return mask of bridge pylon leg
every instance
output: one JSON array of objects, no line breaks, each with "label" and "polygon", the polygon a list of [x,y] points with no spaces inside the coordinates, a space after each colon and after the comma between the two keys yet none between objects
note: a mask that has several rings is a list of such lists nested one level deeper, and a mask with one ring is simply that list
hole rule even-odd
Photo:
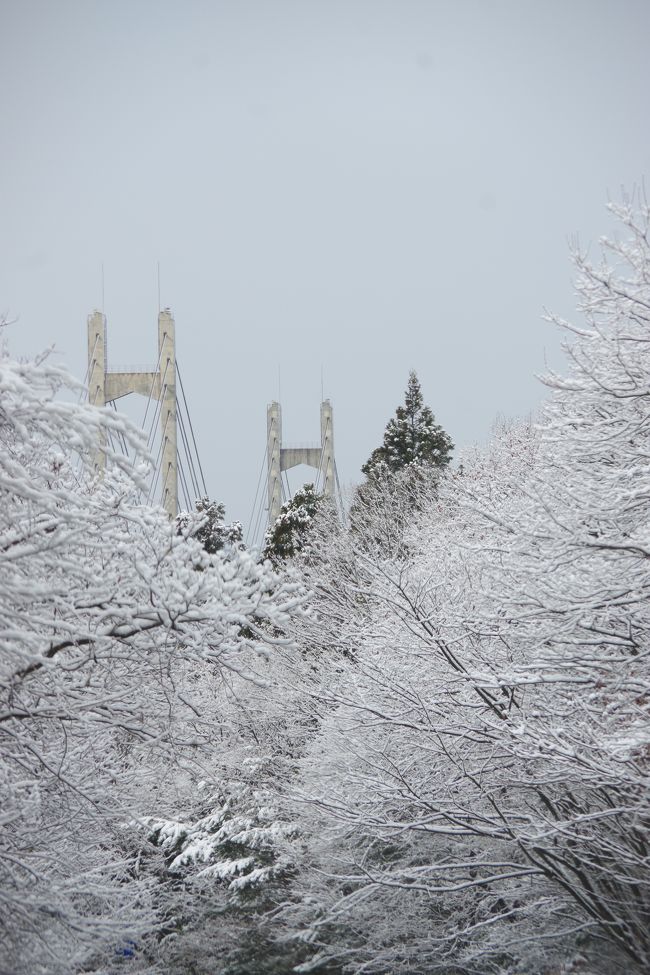
[{"label": "bridge pylon leg", "polygon": [[[158,318],[158,365],[156,371],[129,371],[109,370],[107,358],[107,336],[106,317],[97,310],[88,317],[88,399],[91,404],[101,407],[131,393],[138,393],[161,401],[160,418],[161,450],[161,504],[172,519],[178,514],[178,479],[175,328],[172,314],[168,308],[160,312]],[[95,462],[98,470],[103,471],[105,464],[104,444],[99,444]]]},{"label": "bridge pylon leg", "polygon": [[273,525],[280,513],[282,502],[282,472],[300,464],[311,466],[319,472],[323,486],[323,494],[334,499],[336,475],[334,454],[333,413],[331,402],[326,400],[321,403],[320,416],[320,425],[321,441],[320,446],[310,447],[283,447],[282,440],[281,408],[279,402],[272,402],[267,408],[267,479],[268,521],[269,527]]}]

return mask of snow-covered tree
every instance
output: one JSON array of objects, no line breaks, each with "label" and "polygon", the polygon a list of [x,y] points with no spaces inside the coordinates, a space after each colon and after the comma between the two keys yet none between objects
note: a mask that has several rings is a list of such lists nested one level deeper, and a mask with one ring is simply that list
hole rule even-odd
[{"label": "snow-covered tree", "polygon": [[313,663],[290,646],[278,648],[266,658],[246,653],[247,675],[225,674],[218,685],[201,679],[194,684],[192,702],[212,726],[215,747],[205,765],[204,777],[194,781],[172,814],[142,816],[137,826],[164,855],[163,870],[155,856],[151,864],[159,881],[155,900],[166,923],[158,943],[150,951],[165,975],[185,975],[189,970],[209,975],[287,975],[312,952],[301,942],[292,939],[278,917],[303,891],[295,885],[303,861],[305,841],[296,828],[286,794],[295,783],[298,761],[314,732],[314,706],[302,687],[305,672],[317,681]]},{"label": "snow-covered tree", "polygon": [[305,484],[290,499],[283,503],[280,513],[274,524],[267,530],[262,557],[279,564],[293,557],[305,549],[314,517],[324,501],[324,496],[317,493],[313,484]]},{"label": "snow-covered tree", "polygon": [[198,540],[209,554],[215,554],[226,547],[239,546],[243,543],[243,532],[241,523],[236,521],[229,524],[225,524],[225,504],[209,500],[208,496],[195,500],[195,513],[181,512],[176,519],[176,526],[179,534],[190,534]]},{"label": "snow-covered tree", "polygon": [[147,814],[172,816],[181,796],[202,773],[215,730],[194,702],[196,676],[213,683],[221,672],[246,672],[245,657],[284,642],[278,635],[303,599],[298,584],[280,578],[241,549],[212,557],[196,539],[179,535],[162,510],[141,505],[138,466],[108,452],[105,476],[97,478],[93,460],[99,444],[110,442],[109,432],[125,436],[142,459],[142,438],[116,413],[70,402],[58,395],[75,384],[45,356],[33,362],[14,361],[3,347],[0,357],[0,775],[2,803],[0,826],[0,928],[4,931],[2,967],[13,973],[106,972],[130,954],[134,972],[147,966],[143,946],[158,922],[153,907],[157,880],[141,867],[141,836],[125,824]]},{"label": "snow-covered tree", "polygon": [[435,420],[432,410],[424,404],[420,384],[415,371],[410,371],[404,404],[398,407],[394,417],[389,420],[385,430],[382,444],[376,448],[361,469],[368,477],[379,477],[384,469],[395,474],[410,465],[430,465],[443,469],[450,461],[453,444],[449,436]]},{"label": "snow-covered tree", "polygon": [[[69,380],[46,360],[22,364],[0,357],[0,925],[6,934],[1,965],[13,972],[109,972],[127,962],[134,972],[221,975],[298,971],[359,975],[569,975],[642,975],[650,969],[649,799],[650,629],[650,207],[642,199],[613,208],[625,237],[605,240],[600,264],[576,254],[582,324],[557,323],[570,335],[568,374],[548,376],[551,396],[537,423],[501,424],[487,448],[465,451],[462,467],[444,474],[432,459],[412,457],[394,471],[383,457],[369,474],[353,530],[332,522],[323,504],[309,514],[306,556],[281,574],[234,545],[211,556],[197,536],[203,513],[177,531],[162,512],[138,503],[138,476],[113,457],[99,481],[90,460],[103,431],[120,430],[138,447],[138,438],[115,413],[71,405],[54,395]],[[301,613],[304,587],[311,591],[311,611]]]},{"label": "snow-covered tree", "polygon": [[[481,518],[460,511],[456,498],[460,480],[482,482],[482,466],[489,467],[496,496],[500,498],[504,466],[524,467],[518,455],[526,436],[513,436],[501,459],[468,471],[442,487],[434,476],[415,510],[409,484],[404,484],[404,499],[394,495],[394,519],[385,518],[388,504],[368,511],[379,518],[379,526],[368,526],[371,544],[361,543],[356,532],[339,536],[318,567],[322,578],[310,582],[317,594],[314,617],[303,622],[306,644],[312,643],[309,626],[328,633],[332,647],[340,649],[320,687],[311,691],[321,702],[322,726],[307,754],[298,810],[302,810],[316,863],[315,875],[330,878],[311,891],[318,910],[306,937],[321,949],[303,971],[340,959],[354,972],[455,971],[453,966],[481,958],[480,966],[457,971],[504,972],[509,950],[501,931],[491,938],[499,919],[520,901],[519,924],[510,928],[508,939],[527,935],[530,867],[500,845],[502,836],[487,833],[486,810],[479,805],[476,787],[463,793],[458,763],[475,762],[492,770],[499,764],[485,726],[500,728],[518,704],[510,690],[486,687],[507,649],[496,640],[476,641],[475,620],[481,549],[472,558],[466,548],[486,530]],[[410,527],[394,546],[374,544],[387,522],[408,524],[400,509],[411,514]],[[486,936],[468,944],[468,929],[474,926]],[[486,886],[500,886],[499,891],[492,896]]]},{"label": "snow-covered tree", "polygon": [[650,460],[646,441],[650,420],[650,208],[644,200],[612,208],[625,228],[625,240],[604,240],[605,260],[595,265],[576,253],[582,325],[570,329],[569,375],[548,377],[553,394],[537,430],[502,429],[488,450],[464,457],[463,473],[441,481],[427,503],[415,506],[404,524],[399,548],[365,544],[351,536],[334,538],[330,581],[319,583],[313,620],[352,652],[340,655],[319,692],[322,724],[305,759],[300,803],[321,883],[313,886],[308,929],[303,912],[295,923],[318,953],[301,967],[303,972],[335,959],[349,972],[540,973],[563,970],[646,972],[650,964],[650,889],[648,885],[648,707]]}]

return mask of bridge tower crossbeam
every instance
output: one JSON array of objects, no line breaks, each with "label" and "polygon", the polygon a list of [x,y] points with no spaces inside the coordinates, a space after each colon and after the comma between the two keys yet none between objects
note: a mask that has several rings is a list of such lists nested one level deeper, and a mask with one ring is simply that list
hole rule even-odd
[{"label": "bridge tower crossbeam", "polygon": [[282,502],[282,472],[302,464],[315,468],[321,475],[324,495],[333,498],[335,494],[335,473],[332,405],[329,400],[323,400],[320,409],[320,422],[321,442],[319,447],[282,447],[282,417],[280,404],[274,401],[267,408],[267,481],[268,525],[273,525],[280,513]]},{"label": "bridge tower crossbeam", "polygon": [[[89,402],[98,406],[103,406],[131,393],[138,393],[161,402],[160,429],[162,442],[160,479],[162,486],[161,504],[172,518],[176,516],[178,507],[178,481],[175,327],[171,311],[167,308],[158,315],[158,363],[156,371],[108,371],[107,349],[106,316],[97,310],[88,317],[88,392]],[[100,449],[97,455],[97,465],[101,470],[104,465],[104,452]]]}]

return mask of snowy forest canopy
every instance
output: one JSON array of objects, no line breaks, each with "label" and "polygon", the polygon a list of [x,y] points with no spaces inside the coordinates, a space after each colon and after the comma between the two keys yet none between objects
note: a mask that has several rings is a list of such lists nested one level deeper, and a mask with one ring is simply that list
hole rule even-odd
[{"label": "snowy forest canopy", "polygon": [[[0,796],[0,970],[15,975],[130,972],[163,975],[282,975],[289,972],[363,975],[537,975],[650,971],[649,779],[650,747],[650,207],[640,197],[611,207],[620,227],[596,263],[575,252],[579,324],[554,320],[566,333],[567,373],[548,375],[549,397],[537,422],[501,423],[487,447],[466,449],[449,465],[450,441],[429,413],[423,426],[430,449],[397,455],[400,414],[369,461],[344,527],[325,503],[296,520],[308,544],[285,545],[285,559],[256,559],[233,533],[213,531],[204,505],[175,524],[139,499],[146,464],[141,436],[113,411],[67,402],[58,394],[75,383],[47,358],[18,362],[3,348],[0,364]],[[140,461],[134,465],[109,451],[105,476],[98,480],[92,458],[110,430],[126,437]]]}]

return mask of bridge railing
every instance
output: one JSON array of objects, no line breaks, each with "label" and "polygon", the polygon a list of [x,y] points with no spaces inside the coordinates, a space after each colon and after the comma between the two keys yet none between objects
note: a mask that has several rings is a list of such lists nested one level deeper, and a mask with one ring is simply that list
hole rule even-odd
[{"label": "bridge railing", "polygon": [[139,364],[128,364],[126,365],[109,365],[106,369],[106,373],[153,373],[157,371],[157,366],[149,364],[145,365]]}]

